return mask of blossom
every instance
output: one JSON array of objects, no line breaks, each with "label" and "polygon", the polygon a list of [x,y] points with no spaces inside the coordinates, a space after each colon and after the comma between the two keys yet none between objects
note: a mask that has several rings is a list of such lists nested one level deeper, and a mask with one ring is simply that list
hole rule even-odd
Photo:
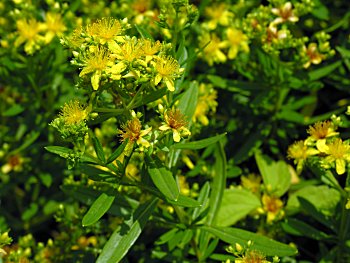
[{"label": "blossom", "polygon": [[316,149],[305,145],[304,141],[298,141],[288,147],[288,153],[287,157],[290,159],[294,159],[294,162],[297,166],[297,172],[299,172],[300,173],[303,167],[304,163],[309,156],[315,155],[319,153],[319,150]]},{"label": "blossom", "polygon": [[67,103],[65,103],[61,111],[60,115],[64,120],[65,125],[69,125],[76,124],[82,122],[86,120],[88,115],[88,111],[82,106],[78,100],[74,100]]},{"label": "blossom", "polygon": [[102,73],[107,67],[110,63],[111,62],[110,57],[108,52],[105,48],[101,47],[97,47],[85,57],[85,66],[79,75],[81,77],[87,74],[93,73],[91,77],[91,83],[94,90],[96,90],[99,88],[99,84]]},{"label": "blossom", "polygon": [[244,188],[249,190],[253,193],[258,193],[261,186],[261,177],[258,175],[253,174],[249,174],[246,176],[241,176],[241,184]]},{"label": "blossom", "polygon": [[267,215],[267,222],[270,223],[274,221],[277,217],[277,216],[281,216],[283,213],[283,211],[281,211],[283,207],[283,202],[279,198],[267,195],[268,194],[263,194],[262,199],[263,208]]},{"label": "blossom", "polygon": [[332,122],[330,121],[325,121],[321,122],[317,122],[306,131],[310,134],[305,143],[307,145],[312,145],[316,140],[316,146],[319,151],[324,152],[326,147],[326,139],[328,138],[340,134],[337,132],[335,132],[335,128]]},{"label": "blossom", "polygon": [[346,170],[346,163],[350,161],[350,147],[348,142],[343,142],[340,138],[336,138],[335,140],[330,143],[326,145],[326,149],[325,152],[327,155],[324,160],[325,165],[326,164],[335,164],[336,171],[338,175],[344,174]]},{"label": "blossom", "polygon": [[208,29],[212,30],[216,29],[217,25],[228,26],[230,23],[233,17],[233,13],[228,10],[228,6],[224,3],[219,3],[221,4],[216,4],[212,6],[210,6],[205,9],[205,13],[209,18],[210,19],[208,23],[207,22]]},{"label": "blossom", "polygon": [[228,39],[227,44],[229,48],[228,53],[228,58],[230,59],[234,59],[237,55],[237,54],[240,49],[245,52],[249,52],[249,49],[248,40],[247,36],[243,34],[243,32],[237,29],[233,28],[229,28],[226,33],[227,33],[227,37]]},{"label": "blossom", "polygon": [[217,94],[216,90],[209,86],[202,83],[199,87],[199,96],[197,102],[196,108],[192,119],[195,123],[197,120],[205,126],[209,124],[209,120],[207,116],[207,114],[211,111],[215,112],[216,111],[217,103],[216,98],[217,100]]},{"label": "blossom", "polygon": [[164,112],[164,119],[165,123],[161,126],[158,128],[162,131],[172,130],[173,134],[173,139],[175,142],[179,142],[181,138],[181,137],[190,135],[191,133],[185,126],[189,123],[185,120],[185,116],[181,113],[179,109],[172,110],[169,110]]},{"label": "blossom", "polygon": [[217,35],[213,33],[214,34],[208,35],[210,34],[206,34],[200,37],[200,46],[204,47],[203,51],[203,55],[204,59],[208,62],[209,66],[211,66],[215,63],[225,63],[227,59],[226,55],[224,54],[222,50],[223,48],[227,47],[227,42],[221,41]]},{"label": "blossom", "polygon": [[111,55],[112,58],[116,58],[119,60],[128,62],[132,62],[137,59],[141,57],[142,53],[141,46],[140,42],[138,42],[137,38],[127,38],[123,43],[119,44],[113,41],[114,42],[109,43],[108,47],[112,54]]},{"label": "blossom", "polygon": [[7,160],[5,164],[1,166],[1,171],[3,174],[7,174],[11,172],[12,171],[19,172],[23,170],[23,164],[24,164],[26,160],[21,156],[17,154],[10,156]]},{"label": "blossom", "polygon": [[43,25],[46,31],[46,33],[44,37],[45,38],[45,42],[48,43],[56,36],[61,36],[66,29],[67,29],[65,25],[62,20],[62,18],[60,14],[48,12],[47,14],[46,12],[46,21]]},{"label": "blossom", "polygon": [[141,129],[142,125],[139,119],[135,113],[134,112],[132,113],[133,117],[132,119],[126,122],[126,124],[122,125],[122,129],[118,131],[122,139],[122,141],[124,141],[128,138],[130,144],[135,142],[139,145],[141,146],[141,151],[143,147],[147,147],[146,148],[150,146],[150,143],[143,137],[146,135],[152,130],[152,126],[144,130]]},{"label": "blossom", "polygon": [[42,24],[37,21],[34,19],[26,20],[28,19],[21,19],[16,22],[17,30],[19,35],[15,41],[14,45],[17,47],[24,43],[25,43],[24,49],[27,54],[33,54],[35,50],[39,49],[40,47],[40,43],[44,41],[44,37],[39,33],[42,31]]},{"label": "blossom", "polygon": [[103,18],[98,20],[94,23],[88,26],[87,26],[86,30],[88,34],[92,36],[97,38],[101,44],[109,43],[110,42],[114,40],[122,40],[121,36],[123,31],[121,23],[116,19],[112,18]]},{"label": "blossom", "polygon": [[252,250],[248,249],[250,250],[246,250],[243,256],[239,258],[235,259],[234,263],[268,263],[270,262],[266,260],[266,256],[262,253],[260,251]]},{"label": "blossom", "polygon": [[174,82],[175,78],[177,78],[183,70],[182,67],[181,69],[177,60],[170,56],[161,56],[156,59],[154,67],[155,67],[156,71],[157,72],[154,81],[154,85],[158,85],[160,81],[164,81],[169,91],[174,91],[175,89]]},{"label": "blossom", "polygon": [[273,20],[275,21],[271,22],[276,25],[277,24],[283,23],[288,21],[293,23],[298,21],[299,19],[294,13],[292,9],[292,5],[291,2],[286,2],[284,5],[279,8],[272,8],[271,12],[279,17]]},{"label": "blossom", "polygon": [[270,43],[274,42],[278,42],[279,41],[287,38],[289,32],[285,29],[278,30],[273,24],[270,24],[267,29],[266,32],[266,42]]},{"label": "blossom", "polygon": [[308,59],[306,63],[303,64],[304,68],[308,68],[311,64],[315,64],[316,65],[321,63],[325,56],[318,52],[317,44],[315,43],[310,43],[307,48],[304,46],[303,45],[302,55],[307,57],[307,59]]},{"label": "blossom", "polygon": [[143,55],[146,56],[146,62],[148,63],[160,49],[161,48],[161,44],[160,41],[153,42],[152,40],[148,39],[142,39],[141,42],[141,48],[143,52]]}]

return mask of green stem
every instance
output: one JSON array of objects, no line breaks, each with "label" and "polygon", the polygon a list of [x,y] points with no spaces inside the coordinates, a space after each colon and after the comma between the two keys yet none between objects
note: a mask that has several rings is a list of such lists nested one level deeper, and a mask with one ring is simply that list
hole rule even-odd
[{"label": "green stem", "polygon": [[350,211],[345,207],[347,201],[346,198],[343,198],[341,203],[342,207],[341,219],[339,231],[338,248],[336,262],[340,262],[338,263],[345,262],[342,260],[346,257],[344,257],[345,244],[349,227],[349,215]]}]

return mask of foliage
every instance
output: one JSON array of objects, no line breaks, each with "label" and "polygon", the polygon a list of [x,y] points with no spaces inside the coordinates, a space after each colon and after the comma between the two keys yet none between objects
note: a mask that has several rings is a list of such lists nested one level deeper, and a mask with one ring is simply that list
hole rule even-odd
[{"label": "foliage", "polygon": [[350,109],[348,95],[350,63],[349,16],[347,1],[310,0],[190,1],[186,0],[60,1],[6,1],[0,4],[0,182],[0,262],[311,262],[347,262],[350,256],[349,246],[350,172],[349,119]]}]

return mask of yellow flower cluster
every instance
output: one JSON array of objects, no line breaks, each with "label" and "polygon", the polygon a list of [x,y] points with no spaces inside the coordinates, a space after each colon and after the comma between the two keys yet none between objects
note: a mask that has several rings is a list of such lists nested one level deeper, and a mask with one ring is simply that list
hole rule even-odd
[{"label": "yellow flower cluster", "polygon": [[43,22],[38,21],[34,18],[24,19],[17,20],[16,24],[17,30],[15,33],[16,37],[14,44],[15,47],[18,47],[24,44],[24,51],[28,54],[33,54],[35,51],[40,49],[42,45],[47,45],[52,41],[55,36],[61,37],[63,33],[67,29],[60,14],[58,13],[47,12],[45,15],[45,21]]},{"label": "yellow flower cluster", "polygon": [[[229,59],[235,59],[239,51],[245,52],[249,52],[249,46],[248,37],[239,29],[235,26],[232,27],[234,15],[229,9],[229,5],[222,3],[218,3],[207,7],[205,10],[206,20],[201,25],[203,33],[199,37],[200,48],[204,48],[201,57],[211,66],[216,63],[225,63]],[[220,26],[224,28],[222,36],[218,34],[220,31],[216,29]]]},{"label": "yellow flower cluster", "polygon": [[183,70],[176,59],[168,55],[168,46],[159,42],[144,38],[131,37],[125,34],[125,30],[130,27],[126,19],[120,21],[113,18],[103,18],[85,27],[76,29],[73,33],[71,37],[67,39],[66,44],[75,49],[73,53],[75,57],[74,63],[83,67],[79,77],[89,76],[93,90],[98,90],[101,85],[101,81],[107,82],[118,81],[122,79],[133,78],[136,82],[142,80],[142,83],[149,82],[151,86],[157,86],[161,83],[165,84],[169,91],[175,91],[174,80],[180,76]]},{"label": "yellow flower cluster", "polygon": [[335,168],[337,174],[340,175],[346,173],[347,166],[350,161],[350,148],[349,141],[343,141],[340,137],[338,132],[336,132],[337,126],[334,121],[324,121],[316,123],[308,128],[309,137],[305,140],[296,142],[289,147],[288,152],[288,158],[293,159],[295,164],[297,165],[297,172],[300,173],[306,160],[312,156],[318,156],[321,164],[325,169]]}]

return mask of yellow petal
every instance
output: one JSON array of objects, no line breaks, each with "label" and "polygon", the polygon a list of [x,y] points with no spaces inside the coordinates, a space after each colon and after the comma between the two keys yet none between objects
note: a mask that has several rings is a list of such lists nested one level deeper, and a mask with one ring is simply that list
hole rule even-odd
[{"label": "yellow petal", "polygon": [[179,142],[181,138],[179,132],[177,130],[173,130],[173,139],[175,142]]},{"label": "yellow petal", "polygon": [[101,75],[101,71],[97,71],[92,75],[91,79],[91,83],[94,90],[98,90],[99,86],[100,79]]},{"label": "yellow petal", "polygon": [[345,172],[345,166],[346,164],[344,159],[336,159],[336,171],[338,175],[344,174]]},{"label": "yellow petal", "polygon": [[155,86],[156,84],[157,86],[162,79],[162,76],[158,74],[157,74],[155,78],[154,82]]},{"label": "yellow petal", "polygon": [[159,127],[159,130],[165,131],[170,129],[171,128],[167,125],[163,125]]},{"label": "yellow petal", "polygon": [[317,139],[316,145],[317,149],[321,152],[327,152],[328,150],[328,146],[326,144],[326,139],[319,139],[318,141]]},{"label": "yellow petal", "polygon": [[172,80],[167,79],[165,82],[167,87],[169,91],[173,92],[175,90],[174,83]]}]

